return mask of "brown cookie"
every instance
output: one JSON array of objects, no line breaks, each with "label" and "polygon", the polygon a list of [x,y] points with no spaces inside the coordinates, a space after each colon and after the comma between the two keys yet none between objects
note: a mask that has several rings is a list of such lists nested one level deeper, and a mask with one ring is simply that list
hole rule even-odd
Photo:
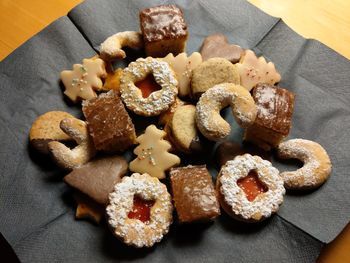
[{"label": "brown cookie", "polygon": [[71,173],[64,177],[64,181],[68,184],[86,195],[98,203],[104,205],[106,205],[108,201],[108,197],[109,193],[113,191],[114,185],[120,181],[122,177],[127,171],[128,166],[126,161],[123,157],[117,156],[110,157],[106,157],[94,160],[87,163],[79,167],[74,169]]},{"label": "brown cookie", "polygon": [[72,138],[62,131],[60,127],[60,123],[62,119],[69,118],[75,118],[70,114],[65,112],[59,111],[50,111],[40,116],[34,121],[30,130],[29,138],[32,146],[37,150],[42,153],[47,154],[49,153],[48,147],[48,143],[52,141],[62,141],[60,142],[68,141],[72,141]]},{"label": "brown cookie", "polygon": [[200,52],[204,61],[214,57],[219,57],[224,58],[228,60],[233,63],[237,63],[240,59],[243,52],[244,51],[240,46],[232,44],[229,44],[227,39],[225,35],[221,34],[212,34],[214,35],[210,35],[204,39]]},{"label": "brown cookie", "polygon": [[105,210],[104,206],[98,204],[85,195],[79,193],[75,193],[74,196],[75,201],[76,200],[77,204],[76,213],[75,215],[76,219],[87,219],[99,224],[104,217]]}]

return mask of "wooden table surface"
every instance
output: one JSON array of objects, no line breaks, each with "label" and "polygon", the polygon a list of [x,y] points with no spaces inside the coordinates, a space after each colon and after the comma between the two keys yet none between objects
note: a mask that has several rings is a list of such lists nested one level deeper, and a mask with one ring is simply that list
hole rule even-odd
[{"label": "wooden table surface", "polygon": [[[269,14],[277,17],[281,17],[289,26],[304,37],[317,39],[335,50],[350,60],[350,0],[345,0],[247,0]],[[67,14],[69,10],[83,0],[52,0],[48,1],[42,0],[0,0],[0,61],[28,39],[59,17]],[[350,223],[339,236],[322,251],[319,262],[336,263],[350,262]]]}]

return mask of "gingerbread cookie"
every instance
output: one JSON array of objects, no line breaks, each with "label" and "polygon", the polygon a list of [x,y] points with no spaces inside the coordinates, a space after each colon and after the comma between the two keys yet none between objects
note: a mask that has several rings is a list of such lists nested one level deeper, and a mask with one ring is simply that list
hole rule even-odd
[{"label": "gingerbread cookie", "polygon": [[231,63],[226,59],[222,58],[212,58],[202,63],[197,67],[193,71],[191,82],[191,87],[192,91],[191,91],[194,98],[197,99],[206,91],[216,85],[222,83],[229,83],[240,84],[240,77],[236,66]]},{"label": "gingerbread cookie", "polygon": [[163,139],[166,134],[164,131],[157,129],[155,125],[151,125],[146,128],[145,133],[141,135],[136,139],[139,144],[134,150],[134,154],[138,157],[131,162],[130,161],[129,167],[131,171],[136,172],[143,173],[147,173],[151,175],[160,179],[165,178],[165,171],[176,165],[180,164],[180,158],[177,156],[168,152],[171,147],[170,143]]},{"label": "gingerbread cookie", "polygon": [[178,96],[182,98],[186,98],[190,96],[190,84],[192,76],[192,72],[196,67],[202,63],[202,57],[200,53],[194,52],[188,57],[186,53],[180,53],[179,55],[175,56],[171,53],[166,56],[162,60],[168,63],[172,68],[176,74],[178,82]]},{"label": "gingerbread cookie", "polygon": [[64,181],[69,185],[83,193],[89,197],[96,202],[102,205],[106,205],[108,201],[108,194],[113,191],[113,186],[117,183],[121,181],[121,179],[127,171],[128,165],[126,161],[123,157],[119,156],[112,156],[108,157],[104,157],[99,159],[93,160],[74,169],[69,174],[64,177]]},{"label": "gingerbread cookie", "polygon": [[103,83],[101,78],[105,78],[107,75],[105,62],[99,58],[93,58],[89,59],[84,59],[82,64],[73,64],[73,70],[66,70],[61,72],[61,79],[66,89],[64,93],[66,95],[74,102],[81,100],[79,99],[88,100],[93,98],[97,96],[95,92],[101,90],[103,86]]},{"label": "gingerbread cookie", "polygon": [[271,62],[267,63],[264,57],[260,57],[258,58],[252,50],[246,50],[241,58],[239,63],[236,64],[240,77],[240,84],[244,87],[249,91],[256,85],[259,83],[264,83],[273,85],[277,83],[282,79],[280,75],[275,68],[275,65]]},{"label": "gingerbread cookie", "polygon": [[72,138],[62,131],[60,127],[60,123],[62,119],[69,118],[75,118],[70,114],[65,112],[59,111],[50,111],[40,116],[34,121],[30,130],[29,139],[31,144],[35,149],[44,154],[49,154],[48,143],[52,141],[59,141],[64,142],[73,140]]},{"label": "gingerbread cookie", "polygon": [[204,61],[205,61],[211,58],[218,57],[224,58],[228,60],[232,63],[238,63],[244,51],[240,46],[232,44],[229,44],[226,36],[222,34],[212,34],[205,38],[201,47],[200,52]]},{"label": "gingerbread cookie", "polygon": [[100,51],[100,55],[102,59],[109,61],[117,59],[124,59],[126,56],[125,52],[121,49],[124,47],[128,47],[136,49],[142,48],[143,46],[143,42],[142,35],[138,32],[130,31],[126,31],[124,32],[120,32],[113,35],[109,37],[101,44]]},{"label": "gingerbread cookie", "polygon": [[95,154],[95,148],[91,139],[89,135],[86,122],[80,120],[75,118],[69,118],[63,119],[60,123],[60,129],[68,135],[74,140],[76,141],[77,145],[75,148],[71,149],[62,143],[57,141],[49,142],[48,147],[51,154],[53,158],[57,165],[65,169],[72,169],[81,165],[89,161]]}]

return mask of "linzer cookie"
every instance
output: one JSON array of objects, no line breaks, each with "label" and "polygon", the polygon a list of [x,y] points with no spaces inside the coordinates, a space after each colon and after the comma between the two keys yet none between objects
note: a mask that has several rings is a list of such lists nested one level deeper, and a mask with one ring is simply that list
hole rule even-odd
[{"label": "linzer cookie", "polygon": [[178,82],[178,88],[179,92],[178,93],[179,97],[184,98],[189,98],[191,90],[190,88],[190,84],[192,76],[192,72],[196,67],[202,63],[202,57],[200,53],[194,52],[189,56],[185,53],[180,53],[179,55],[175,56],[171,53],[166,56],[162,60],[168,63],[174,71],[176,75]]},{"label": "linzer cookie", "polygon": [[171,185],[174,202],[178,217],[180,223],[189,223],[199,221],[207,221],[215,219],[220,214],[220,207],[216,195],[215,189],[212,180],[212,178],[205,166],[206,165],[198,166],[191,166],[170,169],[170,175]]},{"label": "linzer cookie", "polygon": [[49,154],[48,143],[52,141],[56,141],[65,142],[73,140],[70,136],[63,132],[60,127],[60,123],[63,119],[68,118],[75,118],[70,114],[65,112],[59,111],[50,111],[40,116],[34,121],[30,130],[29,139],[31,144],[35,149],[44,154]]},{"label": "linzer cookie", "polygon": [[86,119],[91,137],[97,150],[108,152],[121,152],[125,150],[135,143],[136,134],[135,133],[135,129],[131,119],[128,114],[119,96],[113,90],[101,95],[97,98],[84,102],[82,110]]},{"label": "linzer cookie", "polygon": [[105,63],[102,59],[96,58],[89,59],[84,59],[82,64],[73,64],[73,70],[66,70],[61,72],[61,79],[66,89],[64,93],[66,95],[74,102],[81,100],[79,99],[88,100],[96,97],[96,90],[98,91],[102,89],[103,85],[101,78],[105,78],[107,75]]},{"label": "linzer cookie", "polygon": [[185,51],[188,35],[187,26],[184,20],[182,10],[175,5],[163,5],[159,6],[148,8],[141,11],[139,15],[141,31],[143,36],[146,54],[153,57],[163,57],[172,52],[175,55]]},{"label": "linzer cookie", "polygon": [[260,83],[264,83],[268,84],[273,85],[277,83],[281,80],[281,76],[277,71],[274,64],[271,62],[266,62],[265,57],[259,57],[258,59],[254,52],[250,50],[245,50],[245,51],[239,63],[236,64],[240,77],[240,84],[244,87],[249,91],[255,86]]},{"label": "linzer cookie", "polygon": [[155,125],[151,125],[146,128],[145,133],[141,135],[136,139],[139,144],[134,150],[134,152],[137,156],[129,165],[130,170],[134,172],[147,173],[152,176],[161,179],[165,178],[165,171],[176,165],[180,164],[180,158],[177,156],[168,152],[171,147],[170,143],[163,139],[166,134],[164,131],[157,129]]},{"label": "linzer cookie", "polygon": [[102,205],[106,205],[108,201],[108,194],[112,191],[115,184],[121,181],[121,179],[127,171],[128,165],[126,161],[123,157],[117,156],[112,156],[93,160],[75,169],[64,177],[64,181],[69,185],[83,193],[92,199],[96,202]]},{"label": "linzer cookie", "polygon": [[241,156],[238,156],[233,160],[227,162],[220,170],[217,180],[217,191],[219,195],[219,200],[222,207],[230,216],[238,220],[246,222],[259,222],[269,217],[278,210],[283,201],[283,196],[285,192],[282,179],[279,175],[279,171],[273,167],[271,163],[257,156],[253,156],[249,154],[245,154]]},{"label": "linzer cookie", "polygon": [[281,173],[280,175],[283,179],[286,188],[296,190],[304,190],[317,188],[327,180],[331,173],[332,166],[331,161],[325,149],[319,144],[310,140],[300,139],[292,139],[281,143],[278,147],[278,157],[285,159],[297,159],[303,162],[303,167],[295,171],[286,171]]},{"label": "linzer cookie", "polygon": [[166,186],[160,182],[157,178],[149,176],[148,174],[141,174],[135,173],[128,177],[124,177],[121,182],[115,185],[114,190],[109,196],[109,204],[106,209],[108,223],[114,235],[125,243],[139,248],[144,247],[152,247],[155,243],[160,242],[165,234],[169,232],[169,227],[172,222],[172,213],[173,209],[171,201],[171,197],[167,190]]},{"label": "linzer cookie", "polygon": [[277,146],[289,133],[291,126],[292,117],[294,106],[294,94],[288,90],[266,84],[259,84],[253,89],[252,93],[257,109],[257,116],[253,125],[246,129],[244,135],[244,140],[253,143],[267,151]]},{"label": "linzer cookie", "polygon": [[237,63],[240,59],[243,52],[244,51],[240,46],[232,44],[229,44],[226,36],[222,34],[212,34],[205,38],[201,47],[200,52],[204,61],[205,61],[211,58],[218,57],[224,58],[228,60],[232,63]]},{"label": "linzer cookie", "polygon": [[175,101],[176,96],[178,92],[177,86],[178,82],[174,73],[169,64],[159,59],[149,57],[145,59],[141,58],[129,64],[129,66],[123,70],[120,82],[121,82],[120,89],[122,99],[128,109],[139,115],[146,116],[155,116],[167,110]]},{"label": "linzer cookie", "polygon": [[197,100],[203,93],[217,84],[226,83],[240,84],[240,77],[236,66],[231,63],[226,59],[222,58],[212,58],[202,63],[193,70],[191,82],[191,88],[192,96]]}]

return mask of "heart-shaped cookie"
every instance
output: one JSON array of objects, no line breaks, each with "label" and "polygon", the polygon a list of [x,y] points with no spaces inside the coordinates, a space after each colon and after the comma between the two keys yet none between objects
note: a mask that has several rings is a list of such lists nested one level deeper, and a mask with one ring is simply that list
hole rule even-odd
[{"label": "heart-shaped cookie", "polygon": [[207,37],[206,37],[202,44],[200,52],[204,61],[214,57],[219,57],[224,58],[228,60],[233,63],[237,63],[240,59],[241,55],[244,51],[240,46],[232,44],[229,44],[227,39],[225,35],[221,34],[214,34]]}]

